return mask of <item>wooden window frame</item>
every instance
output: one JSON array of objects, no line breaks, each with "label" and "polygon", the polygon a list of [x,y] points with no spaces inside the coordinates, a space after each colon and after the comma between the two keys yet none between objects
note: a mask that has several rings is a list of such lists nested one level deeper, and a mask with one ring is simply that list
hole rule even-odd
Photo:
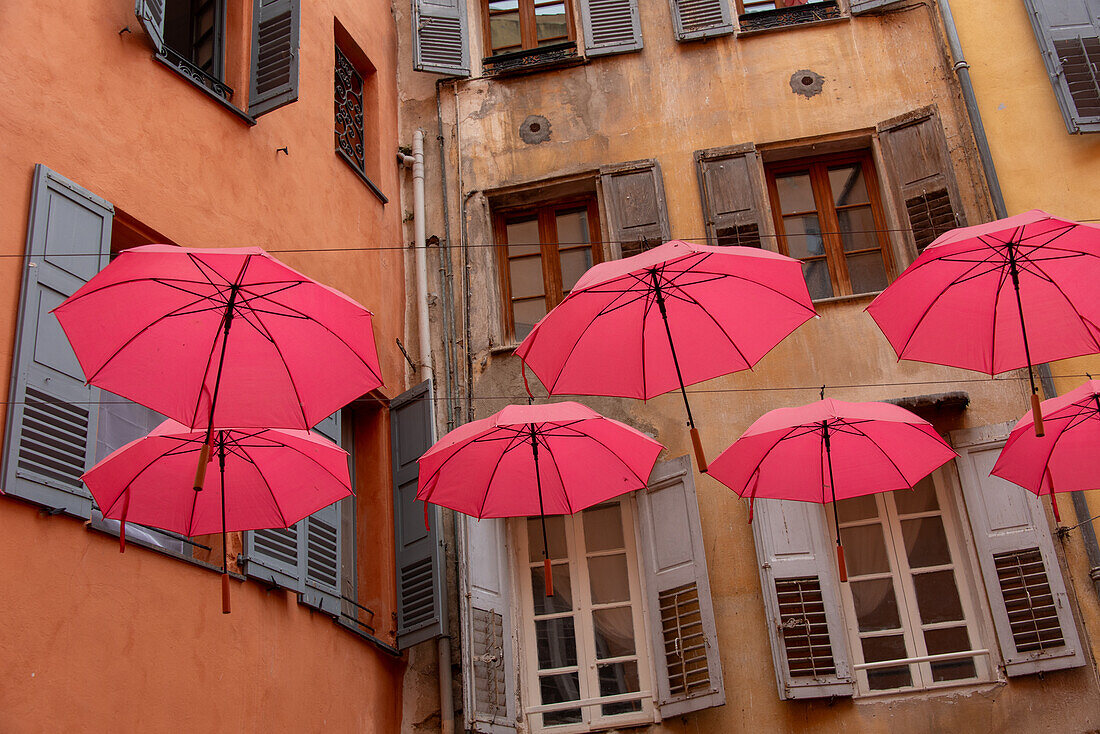
[{"label": "wooden window frame", "polygon": [[[543,48],[538,44],[537,35],[535,5],[541,0],[518,0],[518,10],[520,18],[520,44],[519,48],[509,47],[497,51],[493,46],[490,23],[492,15],[488,0],[481,0],[483,36],[487,58],[505,54],[528,52]],[[576,29],[571,0],[562,0],[565,7],[567,30],[567,37],[547,44],[545,48],[553,48],[564,43],[574,43],[576,39]]]},{"label": "wooden window frame", "polygon": [[612,661],[637,660],[640,692],[633,698],[641,703],[641,711],[604,717],[600,710],[598,673],[591,613],[593,609],[622,604],[592,604],[587,559],[594,557],[618,554],[619,550],[587,552],[584,538],[583,512],[563,516],[568,560],[555,566],[568,565],[570,586],[573,594],[572,612],[553,613],[553,617],[574,617],[574,631],[578,649],[577,666],[580,700],[592,702],[578,707],[582,712],[582,722],[544,727],[540,713],[527,711],[539,707],[539,676],[533,598],[530,570],[543,567],[542,560],[530,561],[530,543],[542,544],[541,534],[529,539],[525,517],[514,521],[513,528],[518,556],[518,598],[520,617],[521,708],[529,731],[574,734],[601,729],[641,726],[655,722],[656,678],[650,658],[650,635],[647,622],[653,618],[648,607],[638,543],[637,512],[632,496],[604,504],[619,507],[622,525],[635,638],[635,655],[606,659]]},{"label": "wooden window frame", "polygon": [[768,192],[780,253],[790,256],[783,220],[783,215],[776,181],[777,175],[804,172],[810,176],[815,206],[821,228],[821,234],[825,249],[825,255],[803,260],[825,259],[833,289],[833,297],[864,295],[853,291],[847,268],[847,256],[861,253],[874,252],[874,248],[845,253],[836,208],[828,179],[828,168],[840,165],[858,163],[861,167],[865,180],[876,231],[875,234],[883,260],[887,282],[892,282],[897,276],[889,239],[886,235],[887,227],[879,179],[870,150],[791,160],[765,166]]},{"label": "wooden window frame", "polygon": [[510,271],[507,235],[507,224],[513,221],[537,217],[541,250],[544,297],[548,312],[562,301],[565,295],[562,285],[560,250],[579,249],[582,245],[560,247],[557,239],[555,215],[562,210],[573,210],[585,207],[588,220],[589,233],[589,245],[593,265],[604,261],[601,243],[598,205],[594,195],[552,201],[537,205],[497,210],[493,216],[493,228],[497,254],[499,282],[503,312],[505,343],[516,342],[513,303],[510,284]]}]

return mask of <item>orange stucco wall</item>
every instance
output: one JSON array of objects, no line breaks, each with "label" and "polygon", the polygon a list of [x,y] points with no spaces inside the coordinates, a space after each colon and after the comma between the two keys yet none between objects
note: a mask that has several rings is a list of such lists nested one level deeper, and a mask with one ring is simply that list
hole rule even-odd
[{"label": "orange stucco wall", "polygon": [[[129,0],[45,0],[0,7],[0,256],[0,345],[0,385],[9,382],[34,164],[43,163],[179,245],[194,246],[261,245],[304,273],[348,293],[372,310],[388,396],[404,390],[404,362],[393,341],[406,335],[399,170],[393,161],[397,144],[396,31],[388,3],[378,0],[311,0],[302,3],[299,100],[248,125],[155,59]],[[137,547],[120,556],[115,540],[66,517],[44,517],[22,501],[0,497],[0,731],[196,730],[201,731],[394,731],[400,720],[403,662],[296,602],[293,595],[252,582],[233,581],[233,614],[220,615],[218,576],[204,568]],[[395,612],[388,432],[384,411],[358,442],[360,524],[370,534],[360,553],[360,596],[375,612],[376,636],[390,643]],[[333,43],[338,21],[375,68],[365,120],[375,184],[391,200],[384,206],[333,151]],[[227,0],[226,80],[235,90],[234,103],[246,105],[252,1]]]}]

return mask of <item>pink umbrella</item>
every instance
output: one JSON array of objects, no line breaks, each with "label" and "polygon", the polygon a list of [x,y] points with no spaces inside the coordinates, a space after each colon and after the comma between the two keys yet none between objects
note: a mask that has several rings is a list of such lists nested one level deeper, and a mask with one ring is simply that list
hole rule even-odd
[{"label": "pink umbrella", "polygon": [[1037,387],[1031,371],[1032,364],[1100,352],[1100,301],[1096,297],[1096,285],[1100,280],[1100,228],[1058,218],[1039,210],[980,225],[952,230],[936,239],[905,272],[866,308],[901,358],[965,368],[995,374],[1027,366],[1031,380],[1034,425],[1038,436],[1043,430]]},{"label": "pink umbrella", "polygon": [[[147,435],[112,452],[82,477],[106,518],[120,520],[120,549],[124,548],[126,521],[192,536],[221,532],[224,547],[226,531],[288,527],[320,509],[352,494],[347,452],[318,434],[303,430],[254,428],[217,429],[212,442],[219,469],[215,486],[195,490],[190,472],[207,442],[205,429],[195,430],[168,419]],[[228,613],[228,570],[223,557],[223,611]]]},{"label": "pink umbrella", "polygon": [[552,595],[551,569],[545,526],[545,514],[572,514],[616,496],[645,487],[662,445],[640,432],[572,401],[545,405],[509,406],[487,418],[467,423],[444,436],[420,458],[417,499],[446,507],[477,518],[541,516],[543,525],[547,596]]},{"label": "pink umbrella", "polygon": [[[710,475],[743,497],[780,499],[832,504],[836,521],[836,501],[881,492],[911,488],[936,468],[957,456],[928,422],[899,406],[877,402],[848,403],[829,398],[808,405],[773,410],[756,420],[737,441],[711,462]],[[847,580],[843,551],[837,521],[837,547],[841,581]]]},{"label": "pink umbrella", "polygon": [[799,261],[769,251],[746,247],[717,247],[673,241],[638,255],[596,265],[581,276],[566,299],[541,320],[515,351],[552,394],[605,395],[648,399],[680,387],[701,472],[708,470],[684,386],[751,367],[780,341],[815,314]]},{"label": "pink umbrella", "polygon": [[1032,429],[1033,414],[1025,414],[1014,427],[991,473],[1025,488],[1038,496],[1049,495],[1056,520],[1060,522],[1059,510],[1054,500],[1054,492],[1100,489],[1100,381],[1091,380],[1068,393],[1042,402],[1041,407],[1046,429],[1045,435],[1036,438]]}]

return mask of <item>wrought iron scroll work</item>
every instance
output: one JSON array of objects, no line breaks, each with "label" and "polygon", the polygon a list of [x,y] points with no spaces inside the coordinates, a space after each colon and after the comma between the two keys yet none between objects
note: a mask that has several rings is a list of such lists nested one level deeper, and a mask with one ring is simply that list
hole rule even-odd
[{"label": "wrought iron scroll work", "polygon": [[160,53],[170,64],[191,80],[227,101],[231,100],[234,90],[220,80],[206,72],[189,60],[167,46],[162,46]]},{"label": "wrought iron scroll work", "polygon": [[335,52],[335,96],[334,100],[336,149],[356,170],[365,175],[363,96],[363,78],[337,46]]}]

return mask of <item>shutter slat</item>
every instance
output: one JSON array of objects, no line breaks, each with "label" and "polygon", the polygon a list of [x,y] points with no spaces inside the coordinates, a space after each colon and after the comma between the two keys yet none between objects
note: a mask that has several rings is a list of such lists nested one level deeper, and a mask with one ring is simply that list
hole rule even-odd
[{"label": "shutter slat", "polygon": [[164,42],[164,24],[165,0],[136,0],[135,7],[135,14],[146,33],[155,51],[160,52]]},{"label": "shutter slat", "polygon": [[461,0],[413,0],[413,50],[415,70],[445,74],[451,76],[468,77],[470,70],[465,1]]},{"label": "shutter slat", "polygon": [[298,100],[299,61],[298,56],[300,28],[300,0],[254,0],[250,90],[248,112],[254,118]]},{"label": "shutter slat", "polygon": [[734,27],[728,0],[671,0],[676,37],[681,41],[712,38],[718,36],[733,33]]},{"label": "shutter slat", "polygon": [[589,56],[599,56],[640,50],[643,46],[637,0],[580,0],[581,22],[585,44],[585,53]]},{"label": "shutter slat", "polygon": [[1100,132],[1100,0],[1025,0],[1034,32],[1068,131],[1072,133]]}]

